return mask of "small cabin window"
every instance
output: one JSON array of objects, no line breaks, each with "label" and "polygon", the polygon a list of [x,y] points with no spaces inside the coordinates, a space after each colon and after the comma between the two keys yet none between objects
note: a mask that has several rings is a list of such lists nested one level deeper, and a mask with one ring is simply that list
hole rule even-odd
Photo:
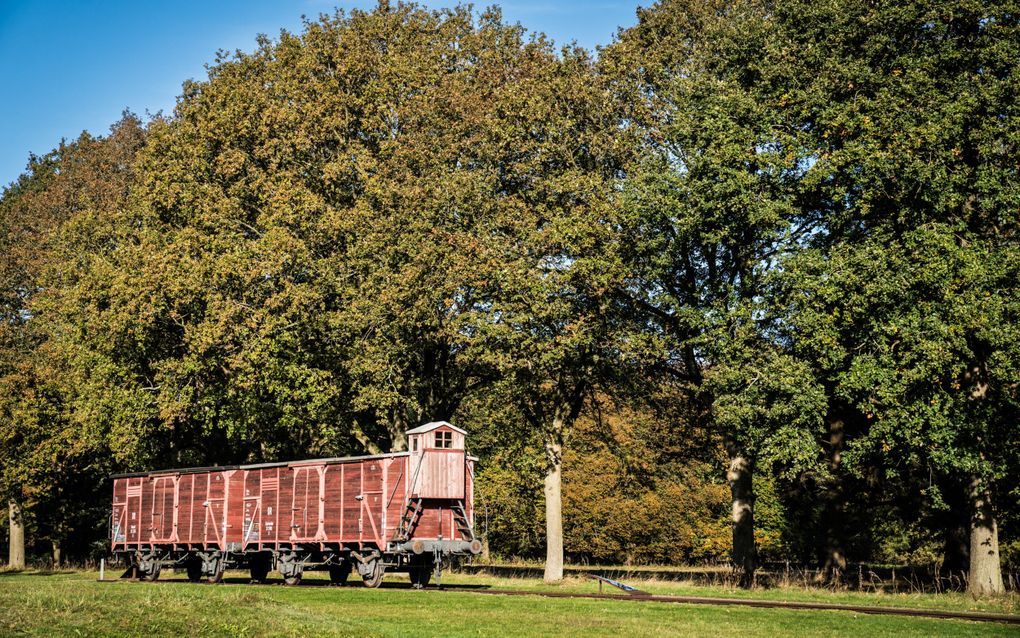
[{"label": "small cabin window", "polygon": [[447,449],[452,448],[452,432],[446,431],[441,431],[436,433],[435,446],[436,448]]},{"label": "small cabin window", "polygon": [[418,437],[412,437],[412,451],[418,451]]}]

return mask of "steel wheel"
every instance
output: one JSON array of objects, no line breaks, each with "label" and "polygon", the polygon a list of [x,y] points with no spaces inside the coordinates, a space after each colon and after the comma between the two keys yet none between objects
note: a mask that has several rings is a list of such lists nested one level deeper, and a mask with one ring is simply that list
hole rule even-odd
[{"label": "steel wheel", "polygon": [[278,569],[283,577],[286,585],[296,585],[300,583],[303,569],[303,565],[294,553],[283,553],[278,560]]},{"label": "steel wheel", "polygon": [[367,574],[363,575],[363,583],[366,587],[373,588],[378,588],[381,584],[385,572],[385,568],[379,559],[372,562],[371,571]]},{"label": "steel wheel", "polygon": [[145,556],[139,555],[136,561],[136,567],[139,579],[143,581],[150,582],[154,581],[158,579],[161,565],[153,555],[147,555]]},{"label": "steel wheel", "polygon": [[222,560],[217,559],[215,562],[213,571],[209,572],[207,576],[207,582],[213,584],[220,583],[223,579],[225,571],[225,566]]}]

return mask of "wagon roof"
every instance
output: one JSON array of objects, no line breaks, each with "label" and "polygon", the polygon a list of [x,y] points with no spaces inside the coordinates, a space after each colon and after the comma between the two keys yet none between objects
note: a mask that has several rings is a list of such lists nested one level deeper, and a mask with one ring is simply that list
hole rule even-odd
[{"label": "wagon roof", "polygon": [[[111,475],[111,479],[170,474],[186,474],[235,470],[245,470],[278,467],[339,464],[343,463],[408,456],[408,451],[370,455],[308,459],[250,464],[162,469],[145,472],[122,473]],[[467,459],[477,463],[478,458],[471,455],[467,455]]]},{"label": "wagon roof", "polygon": [[431,431],[440,427],[448,427],[464,435],[468,435],[466,431],[445,421],[434,421],[422,425],[407,431],[406,434],[410,435],[413,434],[419,434]]},{"label": "wagon roof", "polygon": [[141,472],[114,474],[110,478],[120,478],[166,474],[181,474],[211,472],[244,469],[256,469],[274,467],[306,465],[332,464],[406,456],[410,452],[405,451],[384,454],[343,457],[335,457],[261,463],[253,464],[194,467],[161,469],[148,472]]}]

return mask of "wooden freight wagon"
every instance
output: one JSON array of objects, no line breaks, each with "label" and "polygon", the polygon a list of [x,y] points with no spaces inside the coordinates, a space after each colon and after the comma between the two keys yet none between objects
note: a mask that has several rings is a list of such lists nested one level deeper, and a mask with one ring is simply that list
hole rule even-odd
[{"label": "wooden freight wagon", "polygon": [[253,581],[263,581],[275,567],[289,584],[297,584],[306,569],[327,569],[333,582],[344,582],[354,568],[367,586],[378,587],[386,571],[407,571],[416,586],[425,586],[442,556],[479,554],[482,545],[473,532],[473,470],[476,459],[465,454],[465,431],[441,420],[407,431],[409,451],[377,455],[223,467],[177,469],[113,476],[111,552],[126,559],[140,579],[155,580],[164,566],[183,567],[191,580],[220,581],[226,568],[249,568]]}]

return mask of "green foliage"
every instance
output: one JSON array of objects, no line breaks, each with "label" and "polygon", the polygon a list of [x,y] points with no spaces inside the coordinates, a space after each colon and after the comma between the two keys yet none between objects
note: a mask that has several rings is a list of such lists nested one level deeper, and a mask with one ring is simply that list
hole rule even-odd
[{"label": "green foliage", "polygon": [[543,455],[537,446],[521,448],[514,446],[511,453],[488,456],[486,462],[476,474],[476,525],[485,538],[495,558],[536,557],[544,545],[544,529],[545,517],[541,492],[542,462]]},{"label": "green foliage", "polygon": [[770,56],[781,43],[767,6],[758,2],[714,3],[678,1],[661,3],[640,12],[640,24],[624,33],[603,59],[605,70],[614,77],[626,117],[643,144],[640,160],[628,168],[624,204],[624,232],[633,270],[632,295],[642,320],[661,337],[661,349],[650,352],[654,364],[687,385],[687,400],[704,406],[733,454],[748,455],[763,466],[776,461],[795,473],[814,463],[817,452],[812,440],[825,412],[824,395],[804,366],[782,353],[759,309],[768,273],[776,267],[776,256],[799,237],[804,218],[801,181],[808,150],[801,139],[798,114],[785,107],[784,86],[787,70]]},{"label": "green foliage", "polygon": [[144,142],[145,131],[137,117],[127,113],[106,138],[94,138],[86,134],[43,157],[32,157],[28,172],[0,198],[0,227],[4,229],[0,274],[4,289],[0,306],[0,452],[5,460],[0,466],[0,494],[21,501],[26,521],[35,538],[60,543],[70,538],[80,552],[91,539],[101,535],[106,509],[95,495],[111,468],[106,437],[71,416],[69,405],[76,397],[75,369],[65,364],[60,355],[60,337],[44,308],[54,274],[74,268],[60,230],[78,218],[96,217],[98,210],[112,213],[124,203],[134,178],[134,156]]},{"label": "green foliage", "polygon": [[797,512],[792,512],[786,501],[782,484],[769,474],[759,474],[754,477],[755,509],[755,540],[758,552],[763,561],[800,560],[796,553],[812,546],[812,540],[799,537],[798,533],[804,521],[798,519]]}]

